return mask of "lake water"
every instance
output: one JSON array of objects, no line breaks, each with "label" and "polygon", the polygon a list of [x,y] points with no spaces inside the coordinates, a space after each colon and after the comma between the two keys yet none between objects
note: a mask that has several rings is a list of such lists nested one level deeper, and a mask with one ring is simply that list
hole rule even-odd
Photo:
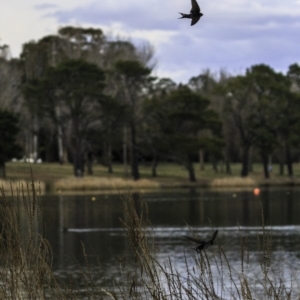
[{"label": "lake water", "polygon": [[[158,259],[164,262],[169,256],[179,270],[185,268],[185,257],[188,257],[188,263],[194,263],[190,260],[197,254],[192,248],[196,245],[184,238],[184,235],[192,235],[194,230],[198,236],[205,238],[211,235],[214,229],[219,229],[217,244],[207,250],[208,254],[217,251],[218,245],[222,246],[231,265],[234,270],[241,270],[241,237],[247,238],[247,248],[249,252],[250,265],[248,271],[254,282],[261,271],[258,261],[258,240],[262,227],[262,208],[266,227],[272,235],[272,268],[287,282],[300,282],[298,274],[300,267],[300,189],[295,188],[277,189],[262,189],[260,196],[254,196],[252,191],[215,191],[199,189],[146,193],[141,195],[149,207],[149,218],[152,224]],[[120,222],[120,218],[124,218],[122,203],[120,195],[95,195],[91,194],[74,196],[41,196],[41,202],[44,220],[46,224],[46,236],[52,246],[54,258],[53,263],[55,273],[61,280],[67,280],[71,274],[79,286],[84,284],[80,267],[85,265],[82,247],[83,242],[94,280],[106,286],[111,286],[114,280],[118,281],[120,277],[120,260],[129,256],[130,246]]]}]

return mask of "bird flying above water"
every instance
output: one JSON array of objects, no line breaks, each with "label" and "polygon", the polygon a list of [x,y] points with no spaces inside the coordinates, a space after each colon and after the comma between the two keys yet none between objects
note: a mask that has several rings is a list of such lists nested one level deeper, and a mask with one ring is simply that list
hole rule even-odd
[{"label": "bird flying above water", "polygon": [[186,238],[198,244],[199,244],[196,248],[192,248],[194,249],[198,252],[199,252],[206,249],[210,246],[214,244],[214,241],[218,233],[218,230],[216,230],[213,234],[210,240],[206,241],[204,241],[190,237],[186,236],[184,237]]},{"label": "bird flying above water", "polygon": [[196,0],[191,0],[192,7],[190,13],[190,14],[179,13],[183,16],[182,17],[178,19],[187,18],[193,19],[191,21],[191,26],[195,25],[203,15],[200,11],[200,8]]}]

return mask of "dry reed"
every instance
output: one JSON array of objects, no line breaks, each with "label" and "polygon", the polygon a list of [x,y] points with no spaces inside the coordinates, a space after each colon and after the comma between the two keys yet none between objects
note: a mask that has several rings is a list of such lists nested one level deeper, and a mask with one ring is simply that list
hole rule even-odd
[{"label": "dry reed", "polygon": [[121,190],[136,189],[138,190],[152,188],[159,188],[160,184],[154,181],[146,179],[142,179],[135,181],[130,179],[126,180],[121,178],[97,177],[85,176],[87,177],[80,178],[70,177],[59,180],[55,182],[54,187],[55,191],[76,191],[99,190]]},{"label": "dry reed", "polygon": [[[24,180],[14,181],[14,182],[6,180],[0,179],[0,186],[1,190],[5,192],[6,194],[10,194],[12,190],[15,191],[21,187],[25,188],[25,190],[28,183],[28,182]],[[34,181],[34,185],[39,187],[39,193],[44,194],[45,192],[45,184],[44,182]]]},{"label": "dry reed", "polygon": [[[45,299],[49,297],[64,299],[63,294],[59,288],[51,270],[52,253],[51,248],[44,236],[43,227],[40,208],[37,193],[34,182],[25,184],[21,183],[17,185],[15,191],[11,188],[11,197],[7,197],[4,189],[1,187],[0,218],[0,227],[1,231],[0,240],[1,249],[0,262],[1,267],[0,272],[0,299]],[[20,217],[23,215],[25,218]]]},{"label": "dry reed", "polygon": [[[81,270],[83,280],[86,282],[85,288],[79,290],[71,284],[66,285],[59,281],[54,274],[52,268],[52,252],[51,247],[45,236],[45,226],[39,201],[40,189],[36,190],[35,184],[32,179],[32,182],[25,185],[21,183],[15,186],[15,190],[11,187],[11,194],[8,198],[4,189],[0,187],[0,299],[22,300],[35,299],[103,299],[104,290],[96,286],[90,274],[88,263]],[[84,247],[83,248],[83,254],[85,254]]]},{"label": "dry reed", "polygon": [[228,177],[224,178],[217,178],[210,181],[209,186],[213,188],[224,187],[253,187],[258,185],[256,181],[253,179],[249,177],[244,178],[240,177]]}]

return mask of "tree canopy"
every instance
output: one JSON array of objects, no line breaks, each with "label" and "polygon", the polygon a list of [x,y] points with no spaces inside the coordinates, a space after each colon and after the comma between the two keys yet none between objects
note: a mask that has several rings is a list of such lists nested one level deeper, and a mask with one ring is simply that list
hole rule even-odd
[{"label": "tree canopy", "polygon": [[[61,122],[65,129],[69,131],[67,140],[67,145],[72,155],[75,176],[82,176],[84,172],[84,157],[87,146],[89,142],[86,138],[90,129],[96,126],[99,121],[101,107],[101,103],[105,98],[103,94],[105,74],[96,65],[88,63],[82,60],[69,60],[60,64],[54,68],[50,68],[46,77],[41,80],[31,81],[25,90],[25,96],[29,99],[35,99],[38,104],[37,106],[42,110],[48,112],[49,116],[56,122]],[[56,119],[55,108],[60,106],[60,119]]]},{"label": "tree canopy", "polygon": [[0,168],[2,177],[6,177],[5,168],[5,162],[12,158],[18,158],[21,154],[21,148],[17,140],[17,136],[20,130],[18,123],[19,121],[17,116],[9,111],[0,109],[0,137],[1,135],[0,144]]},{"label": "tree canopy", "polygon": [[[269,167],[272,161],[280,163],[280,171],[282,175],[286,164],[289,176],[293,176],[293,163],[299,159],[300,100],[300,67],[298,63],[292,63],[285,74],[277,71],[265,64],[250,65],[243,74],[233,76],[223,71],[216,75],[208,69],[191,77],[187,84],[178,84],[171,79],[153,76],[154,63],[153,48],[148,44],[137,46],[127,40],[108,38],[101,29],[66,26],[59,29],[57,34],[43,36],[40,40],[25,42],[19,59],[11,59],[8,45],[0,45],[0,103],[7,112],[18,115],[23,156],[32,157],[36,161],[40,155],[45,161],[73,162],[75,176],[82,176],[85,172],[85,165],[91,175],[93,163],[100,162],[107,166],[108,172],[113,172],[112,162],[124,163],[124,175],[128,175],[127,165],[131,167],[131,176],[136,180],[140,178],[139,164],[152,161],[152,176],[159,176],[156,169],[160,160],[176,161],[186,167],[191,181],[195,181],[194,162],[211,162],[218,173],[218,165],[226,164],[226,172],[230,173],[230,162],[242,162],[241,176],[248,176],[251,171],[252,161],[263,163],[265,178],[270,176]],[[3,163],[10,158],[3,156]]]}]

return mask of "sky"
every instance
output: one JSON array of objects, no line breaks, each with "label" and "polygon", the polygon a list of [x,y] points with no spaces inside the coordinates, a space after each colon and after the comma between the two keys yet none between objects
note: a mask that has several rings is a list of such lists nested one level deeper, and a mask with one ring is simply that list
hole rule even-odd
[{"label": "sky", "polygon": [[57,33],[58,28],[66,25],[75,26],[101,28],[107,36],[129,40],[138,45],[149,42],[155,48],[155,59],[157,63],[154,72],[157,76],[170,78],[177,82],[187,83],[190,78],[198,75],[207,69],[216,74],[222,70],[232,74],[242,73],[250,66],[261,63],[268,64],[277,71],[286,72],[290,63],[300,63],[300,0],[197,0],[204,15],[196,25],[190,27],[190,19],[179,19],[179,12],[189,13],[191,6],[190,0],[84,0],[47,0],[43,1],[33,0],[0,0],[0,45],[9,44],[13,57],[18,57],[22,48],[22,44],[31,40],[38,40],[44,36]]}]

